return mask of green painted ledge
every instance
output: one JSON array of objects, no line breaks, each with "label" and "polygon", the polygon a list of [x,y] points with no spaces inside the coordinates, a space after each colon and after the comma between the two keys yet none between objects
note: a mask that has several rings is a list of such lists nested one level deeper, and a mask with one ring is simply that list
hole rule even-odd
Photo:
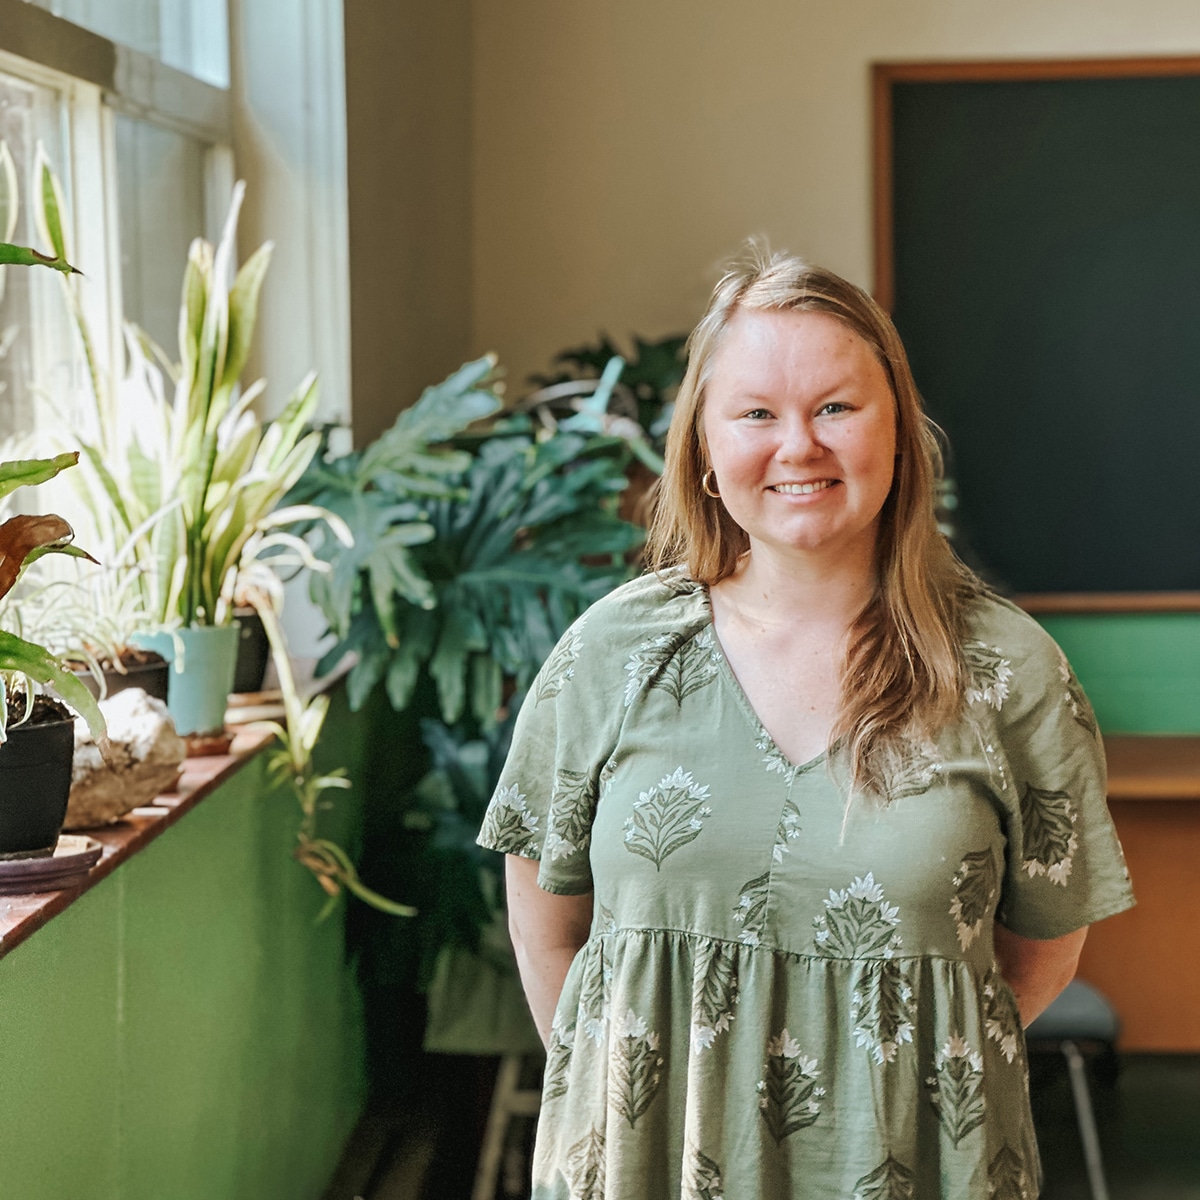
[{"label": "green painted ledge", "polygon": [[[321,925],[314,924],[325,894],[290,856],[297,816],[293,798],[267,785],[261,753],[164,833],[0,961],[0,1196],[23,1200],[318,1200],[365,1103],[361,1002],[344,952],[343,909]],[[323,744],[337,747],[337,761],[355,771],[363,756],[362,723],[350,716],[337,695]],[[360,814],[358,792],[338,793],[340,836],[353,836]]]},{"label": "green painted ledge", "polygon": [[1065,651],[1094,707],[1104,734],[1200,734],[1200,613],[1172,613],[1114,613],[1042,615],[1037,618]]}]

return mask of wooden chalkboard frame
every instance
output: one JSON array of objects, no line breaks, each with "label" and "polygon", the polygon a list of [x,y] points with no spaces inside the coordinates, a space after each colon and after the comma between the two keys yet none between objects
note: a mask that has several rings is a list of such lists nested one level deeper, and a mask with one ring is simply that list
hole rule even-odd
[{"label": "wooden chalkboard frame", "polygon": [[[900,83],[977,82],[1200,76],[1200,55],[1098,59],[1050,59],[881,62],[872,64],[874,298],[889,313],[895,302],[895,249],[893,237],[893,86]],[[1027,611],[1046,614],[1134,612],[1200,612],[1200,592],[1157,592],[1125,593],[1048,593],[1013,597]]]}]

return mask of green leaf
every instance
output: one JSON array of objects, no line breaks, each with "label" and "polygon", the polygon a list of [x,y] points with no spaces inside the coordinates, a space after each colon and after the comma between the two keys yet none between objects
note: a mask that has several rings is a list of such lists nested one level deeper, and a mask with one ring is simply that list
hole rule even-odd
[{"label": "green leaf", "polygon": [[206,275],[206,263],[211,263],[211,254],[206,255],[198,239],[189,250],[183,281],[179,330],[179,346],[181,362],[181,378],[191,380],[198,369],[201,337],[207,300],[208,286]]},{"label": "green leaf", "polygon": [[373,654],[363,656],[351,671],[347,681],[347,692],[351,709],[356,712],[363,706],[374,687],[383,675],[388,663],[388,656],[385,648],[377,648]]},{"label": "green leaf", "polygon": [[[311,371],[302,381],[290,398],[282,413],[269,425],[264,433],[255,464],[268,471],[274,471],[300,441],[316,411],[319,401],[319,389],[317,375]],[[314,434],[313,455],[318,450],[320,439],[319,434]],[[306,468],[311,459],[311,454],[306,461]]]},{"label": "green leaf", "polygon": [[442,717],[447,723],[452,724],[458,720],[464,708],[466,689],[465,684],[466,660],[469,647],[467,633],[457,613],[452,608],[446,614],[434,653],[429,662],[430,673],[437,684]]},{"label": "green leaf", "polygon": [[365,452],[360,467],[360,478],[371,480],[381,472],[426,474],[436,461],[428,452],[429,445],[447,441],[475,421],[493,414],[500,406],[494,393],[479,386],[494,368],[495,361],[490,355],[465,365],[441,383],[427,389],[415,405],[402,411],[393,426],[376,440]]},{"label": "green leaf", "polygon": [[48,267],[66,274],[81,273],[64,259],[43,254],[34,249],[16,246],[5,242],[0,242],[0,266],[8,264]]},{"label": "green leaf", "polygon": [[20,460],[11,460],[0,463],[0,499],[23,486],[31,486],[45,482],[57,476],[61,471],[77,464],[80,452],[70,452],[57,455],[51,458]]},{"label": "green leaf", "polygon": [[106,723],[97,702],[78,677],[64,667],[60,661],[46,649],[6,631],[0,631],[0,671],[18,672],[43,685],[49,685],[84,718],[94,738],[100,743],[106,738]]},{"label": "green leaf", "polygon": [[126,536],[133,531],[135,524],[131,518],[127,506],[113,475],[96,448],[87,444],[83,444],[83,452],[90,466],[99,480],[105,496],[121,522],[122,531]]},{"label": "green leaf", "polygon": [[503,701],[504,678],[500,663],[487,653],[476,653],[471,656],[470,668],[471,678],[471,711],[482,727],[487,728],[494,724]]},{"label": "green leaf", "polygon": [[67,256],[61,216],[63,204],[58,182],[39,144],[38,162],[40,181],[41,222],[44,226],[44,231],[54,251],[57,260],[65,261]]},{"label": "green leaf", "polygon": [[228,322],[228,336],[222,374],[218,386],[231,386],[237,382],[248,358],[255,328],[260,292],[271,258],[274,243],[268,242],[260,246],[241,268],[229,293]]},{"label": "green leaf", "polygon": [[408,704],[416,685],[421,661],[418,648],[406,641],[400,647],[392,659],[387,671],[386,686],[389,701],[395,711],[403,711]]}]

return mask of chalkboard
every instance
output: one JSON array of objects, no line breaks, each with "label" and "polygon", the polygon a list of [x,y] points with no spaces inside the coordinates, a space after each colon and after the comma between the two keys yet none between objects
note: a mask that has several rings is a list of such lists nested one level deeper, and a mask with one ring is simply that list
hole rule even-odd
[{"label": "chalkboard", "polygon": [[959,77],[942,63],[925,79],[918,68],[876,68],[878,296],[890,305],[928,408],[949,436],[961,527],[975,556],[997,581],[1019,592],[1127,592],[1200,590],[1200,61],[1168,60],[1169,74],[1152,61],[1106,72],[1103,64],[1059,64],[1013,72],[964,64]]}]

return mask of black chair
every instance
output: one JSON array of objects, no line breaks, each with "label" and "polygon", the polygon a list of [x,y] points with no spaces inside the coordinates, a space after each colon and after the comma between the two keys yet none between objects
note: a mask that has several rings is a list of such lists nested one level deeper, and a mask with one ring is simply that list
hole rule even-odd
[{"label": "black chair", "polygon": [[1099,1057],[1098,1064],[1110,1080],[1116,1079],[1116,1042],[1120,1028],[1119,1017],[1107,999],[1090,985],[1080,980],[1073,980],[1045,1011],[1026,1029],[1026,1040],[1030,1050],[1058,1050],[1066,1060],[1088,1177],[1093,1200],[1109,1200],[1098,1135],[1085,1064],[1084,1049]]}]

